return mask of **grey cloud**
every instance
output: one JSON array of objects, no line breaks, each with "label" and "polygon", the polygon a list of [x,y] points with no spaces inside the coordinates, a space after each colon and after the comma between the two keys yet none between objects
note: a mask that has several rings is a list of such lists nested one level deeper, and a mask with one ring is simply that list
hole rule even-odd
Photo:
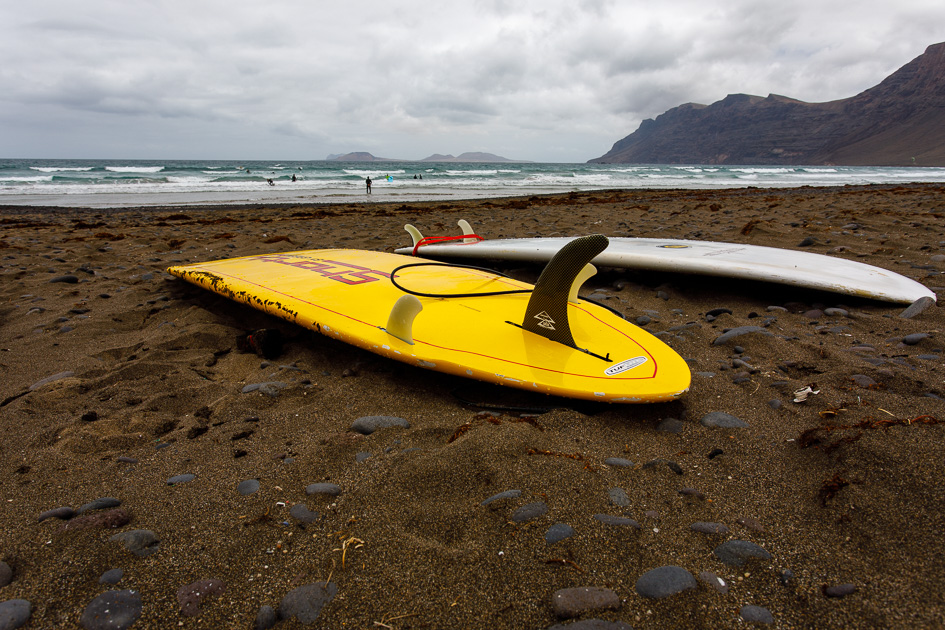
[{"label": "grey cloud", "polygon": [[500,114],[501,110],[482,100],[462,99],[451,97],[438,98],[434,97],[416,101],[407,110],[407,114],[418,119],[432,117],[439,121],[465,125],[480,124]]},{"label": "grey cloud", "polygon": [[917,0],[899,7],[882,0],[800,0],[790,3],[761,3],[754,0],[677,0],[672,3],[630,3],[611,0],[486,0],[436,3],[363,1],[355,5],[293,2],[245,3],[197,0],[183,6],[167,0],[140,3],[46,0],[41,3],[20,3],[0,25],[0,149],[6,155],[32,153],[53,156],[92,145],[126,155],[142,150],[221,157],[256,146],[306,157],[359,148],[381,155],[412,155],[478,149],[501,152],[480,143],[508,145],[510,157],[582,161],[600,154],[646,119],[685,102],[710,103],[734,92],[779,93],[814,101],[844,97],[871,86],[945,36],[945,5],[938,0]]}]

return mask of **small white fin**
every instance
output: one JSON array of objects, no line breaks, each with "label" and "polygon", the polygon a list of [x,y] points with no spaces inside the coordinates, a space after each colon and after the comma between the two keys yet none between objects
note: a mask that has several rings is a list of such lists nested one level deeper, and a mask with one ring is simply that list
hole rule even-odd
[{"label": "small white fin", "polygon": [[418,298],[407,293],[399,298],[392,309],[385,330],[389,334],[411,345],[414,345],[412,333],[413,322],[423,307]]},{"label": "small white fin", "polygon": [[411,237],[413,241],[413,246],[416,247],[417,243],[423,238],[421,233],[417,228],[410,224],[405,224],[404,228],[408,233]]},{"label": "small white fin", "polygon": [[570,289],[568,301],[572,303],[577,304],[579,300],[578,296],[578,292],[582,285],[586,281],[597,273],[597,269],[594,265],[587,263],[578,274],[572,284]]},{"label": "small white fin", "polygon": [[[465,219],[461,219],[458,221],[458,225],[462,230],[464,235],[471,235],[475,234],[469,223]],[[471,243],[476,242],[476,239],[470,239],[463,239],[463,243]]]}]

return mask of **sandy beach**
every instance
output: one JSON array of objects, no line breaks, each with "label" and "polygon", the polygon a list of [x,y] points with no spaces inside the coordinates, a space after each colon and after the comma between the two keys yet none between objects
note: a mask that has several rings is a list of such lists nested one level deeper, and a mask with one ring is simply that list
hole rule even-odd
[{"label": "sandy beach", "polygon": [[[904,318],[906,306],[776,285],[691,276],[604,269],[583,288],[662,338],[690,363],[692,390],[678,402],[655,405],[596,405],[532,395],[395,363],[226,300],[165,274],[170,265],[255,254],[338,247],[388,251],[409,244],[405,222],[430,235],[455,234],[461,217],[486,238],[601,234],[739,242],[816,252],[882,267],[919,281],[942,296],[945,289],[945,185],[907,184],[825,188],[607,191],[455,202],[355,203],[324,205],[105,209],[0,207],[0,499],[0,628],[552,628],[932,628],[945,626],[945,457],[945,316],[938,305]],[[282,342],[266,357],[245,344],[247,333],[277,330]],[[714,344],[728,328],[759,325],[768,331]],[[541,267],[496,267],[532,283]],[[360,419],[377,415],[403,420],[372,431]],[[795,390],[813,390],[805,402],[794,402]]]}]

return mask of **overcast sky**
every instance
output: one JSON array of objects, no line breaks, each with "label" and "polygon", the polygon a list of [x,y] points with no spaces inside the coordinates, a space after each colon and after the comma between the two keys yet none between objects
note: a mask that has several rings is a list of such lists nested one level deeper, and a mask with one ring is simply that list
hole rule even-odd
[{"label": "overcast sky", "polygon": [[780,94],[815,103],[844,98],[871,87],[935,43],[945,41],[945,3],[941,0],[669,0],[642,2],[627,0],[349,0],[345,1],[225,0],[0,0],[0,157],[306,160],[363,150],[384,157],[419,159],[434,153],[490,152],[514,159],[580,163],[603,154],[645,120],[685,102],[712,103],[731,93]]}]

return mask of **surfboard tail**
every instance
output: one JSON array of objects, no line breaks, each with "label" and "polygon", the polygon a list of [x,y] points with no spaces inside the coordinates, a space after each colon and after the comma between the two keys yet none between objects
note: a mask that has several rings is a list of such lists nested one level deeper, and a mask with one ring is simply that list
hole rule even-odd
[{"label": "surfboard tail", "polygon": [[582,273],[588,263],[608,246],[609,241],[605,235],[596,234],[575,239],[563,247],[547,264],[538,279],[526,309],[522,328],[573,348],[577,348],[571,332],[568,320],[567,307],[575,281],[581,274],[584,279],[591,276]]},{"label": "surfboard tail", "polygon": [[459,224],[463,231],[463,235],[453,236],[423,237],[420,231],[414,226],[410,224],[406,224],[404,228],[412,238],[413,244],[412,256],[417,256],[420,248],[425,245],[454,241],[461,241],[468,244],[485,240],[473,232],[469,223],[464,220],[460,220]]}]

